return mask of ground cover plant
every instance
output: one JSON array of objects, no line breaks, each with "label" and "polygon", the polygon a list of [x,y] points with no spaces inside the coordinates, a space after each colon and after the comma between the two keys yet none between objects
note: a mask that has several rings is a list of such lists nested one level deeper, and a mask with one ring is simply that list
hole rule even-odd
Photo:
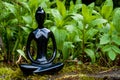
[{"label": "ground cover plant", "polygon": [[[63,0],[18,0],[9,0],[3,1],[5,0],[0,0],[0,36],[2,39],[3,48],[1,48],[1,43],[0,46],[0,60],[1,64],[3,62],[11,64],[15,64],[18,59],[18,58],[20,54],[24,58],[23,62],[29,61],[26,59],[25,50],[26,43],[29,32],[36,28],[37,26],[36,22],[34,18],[35,10],[39,7],[37,6],[42,6],[45,10],[47,14],[47,16],[44,26],[51,30],[52,30],[55,36],[57,44],[57,52],[56,61],[70,62],[74,62],[78,64],[87,64],[85,63],[93,64],[97,64],[101,66],[110,67],[115,66],[119,66],[120,60],[120,35],[120,7],[118,6],[120,1],[118,1],[118,5],[115,1],[117,0],[97,0],[94,2],[87,4],[89,3],[82,2],[82,0],[74,0],[76,1],[70,0],[71,1]],[[51,43],[48,44],[51,45]]]}]

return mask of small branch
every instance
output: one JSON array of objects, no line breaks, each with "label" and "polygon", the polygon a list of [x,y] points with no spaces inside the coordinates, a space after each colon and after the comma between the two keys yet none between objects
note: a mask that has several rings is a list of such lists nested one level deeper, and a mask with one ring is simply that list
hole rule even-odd
[{"label": "small branch", "polygon": [[21,54],[16,62],[16,64],[20,63],[20,62],[22,58]]}]

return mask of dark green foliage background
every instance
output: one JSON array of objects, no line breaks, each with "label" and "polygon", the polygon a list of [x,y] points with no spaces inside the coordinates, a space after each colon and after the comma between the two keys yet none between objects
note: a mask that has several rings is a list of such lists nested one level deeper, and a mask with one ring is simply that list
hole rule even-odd
[{"label": "dark green foliage background", "polygon": [[[120,7],[120,1],[113,0],[98,0],[89,2],[86,0],[83,1],[79,0],[74,1],[72,0],[66,1],[68,0],[14,0],[8,0],[4,1],[0,0],[0,33],[3,41],[4,47],[4,51],[0,57],[2,59],[5,61],[9,62],[10,61],[14,63],[18,58],[19,55],[22,55],[25,59],[26,57],[24,52],[25,48],[27,39],[29,33],[37,27],[37,25],[34,17],[35,11],[38,7],[38,6],[42,6],[45,10],[47,14],[47,17],[45,22],[44,25],[51,30],[52,30],[55,36],[57,44],[57,58],[55,59],[59,60],[59,58],[61,58],[60,60],[64,61],[69,60],[74,60],[79,62],[77,63],[85,63],[87,62],[92,63],[96,63],[105,66],[109,66],[118,65],[120,56],[120,35],[120,10],[119,5]],[[51,44],[50,42],[49,45]]]}]

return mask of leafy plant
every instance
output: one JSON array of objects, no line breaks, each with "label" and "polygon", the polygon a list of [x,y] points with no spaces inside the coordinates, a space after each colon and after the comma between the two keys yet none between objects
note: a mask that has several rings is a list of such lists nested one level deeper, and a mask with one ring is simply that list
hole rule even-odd
[{"label": "leafy plant", "polygon": [[[70,59],[77,59],[83,62],[85,62],[89,61],[92,63],[99,62],[101,58],[109,62],[116,60],[120,53],[120,48],[119,50],[120,44],[120,39],[119,35],[120,29],[120,8],[113,8],[113,1],[111,0],[106,0],[100,7],[96,7],[95,3],[92,3],[88,5],[82,4],[81,0],[76,0],[76,2],[70,1],[69,2],[70,5],[65,6],[65,4],[67,0],[59,1],[61,0],[55,0],[51,1],[47,0],[38,0],[32,1],[34,0],[25,1],[27,0],[16,1],[12,1],[6,0],[8,1],[0,1],[0,22],[1,20],[0,27],[0,33],[4,42],[5,48],[5,53],[4,55],[9,62],[12,58],[13,59],[12,61],[16,60],[18,55],[16,51],[24,57],[25,57],[25,54],[22,49],[26,44],[27,37],[29,32],[37,27],[37,26],[36,22],[34,18],[35,12],[38,6],[42,6],[45,9],[47,16],[44,26],[52,30],[55,36],[55,37],[57,44],[58,53],[57,57],[61,57],[59,54],[62,54],[63,58],[63,60]],[[49,52],[51,52],[50,49]]]},{"label": "leafy plant", "polygon": [[[4,54],[6,58],[7,61],[10,61],[12,58],[13,60],[12,59],[13,63],[15,58],[16,59],[16,50],[17,48],[21,48],[25,45],[22,44],[25,44],[26,41],[24,41],[25,36],[24,38],[25,34],[26,35],[30,28],[29,27],[32,22],[31,16],[27,15],[29,14],[24,14],[30,12],[30,10],[27,5],[26,3],[22,2],[15,2],[17,1],[10,3],[2,1],[2,4],[5,9],[4,10],[3,12],[2,10],[1,20],[0,18],[1,23],[1,27],[3,40],[5,45],[6,52],[5,53],[7,54]],[[18,11],[16,10],[21,9]]]}]

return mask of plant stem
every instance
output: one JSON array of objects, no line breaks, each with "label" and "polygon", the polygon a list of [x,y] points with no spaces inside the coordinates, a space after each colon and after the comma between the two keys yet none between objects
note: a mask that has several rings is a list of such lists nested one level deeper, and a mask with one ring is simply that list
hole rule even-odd
[{"label": "plant stem", "polygon": [[84,25],[82,32],[82,53],[83,57],[82,55],[82,61],[85,61],[85,51],[84,53],[85,45],[85,27]]}]

